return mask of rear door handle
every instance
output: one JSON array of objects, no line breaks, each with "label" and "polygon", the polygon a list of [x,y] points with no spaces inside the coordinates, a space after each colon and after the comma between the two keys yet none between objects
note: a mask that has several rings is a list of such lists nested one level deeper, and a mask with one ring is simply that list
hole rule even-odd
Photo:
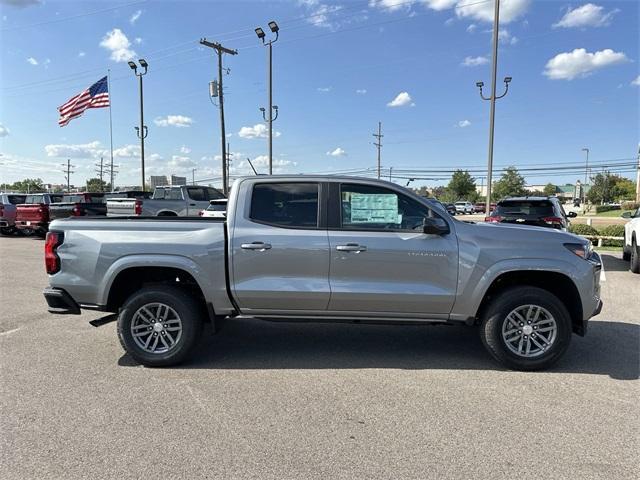
[{"label": "rear door handle", "polygon": [[241,249],[251,250],[257,250],[261,251],[268,250],[272,248],[271,244],[262,242],[254,242],[250,243],[241,244]]},{"label": "rear door handle", "polygon": [[188,205],[192,206],[196,206],[196,203],[191,203]]},{"label": "rear door handle", "polygon": [[359,253],[367,250],[366,246],[353,243],[348,243],[350,244],[342,245],[338,245],[336,246],[336,250],[340,251],[351,252]]}]

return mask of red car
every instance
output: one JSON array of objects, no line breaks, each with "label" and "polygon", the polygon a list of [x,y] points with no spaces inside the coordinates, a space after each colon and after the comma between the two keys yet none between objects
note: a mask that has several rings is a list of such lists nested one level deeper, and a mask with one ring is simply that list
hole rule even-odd
[{"label": "red car", "polygon": [[49,204],[62,201],[63,194],[50,194],[44,193],[42,194],[30,194],[26,196],[25,203],[17,205],[16,220],[15,225],[19,232],[25,235],[29,235],[35,233],[44,237],[48,229],[49,221]]}]

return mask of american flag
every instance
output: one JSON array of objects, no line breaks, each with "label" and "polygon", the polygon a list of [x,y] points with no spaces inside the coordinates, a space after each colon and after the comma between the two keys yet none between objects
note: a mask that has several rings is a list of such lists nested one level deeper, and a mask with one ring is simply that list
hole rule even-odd
[{"label": "american flag", "polygon": [[59,126],[65,126],[73,119],[82,115],[87,108],[101,108],[110,106],[107,77],[105,76],[85,90],[73,97],[64,104],[58,108],[60,115],[58,122]]}]

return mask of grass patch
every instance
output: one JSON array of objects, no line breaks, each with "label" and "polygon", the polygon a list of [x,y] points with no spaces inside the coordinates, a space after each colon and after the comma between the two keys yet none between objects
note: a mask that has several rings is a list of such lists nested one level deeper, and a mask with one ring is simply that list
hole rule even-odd
[{"label": "grass patch", "polygon": [[622,214],[626,212],[634,212],[631,210],[611,210],[613,211],[608,211],[599,213],[592,216],[601,217],[621,217]]}]

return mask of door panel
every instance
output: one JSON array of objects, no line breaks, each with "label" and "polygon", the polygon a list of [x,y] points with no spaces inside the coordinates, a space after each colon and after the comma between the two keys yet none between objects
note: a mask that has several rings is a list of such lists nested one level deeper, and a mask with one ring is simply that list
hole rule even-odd
[{"label": "door panel", "polygon": [[330,256],[327,229],[318,227],[319,211],[319,185],[315,183],[288,183],[262,182],[254,185],[251,199],[244,198],[243,202],[250,201],[252,205],[237,204],[235,226],[232,233],[231,256],[233,275],[233,292],[242,311],[274,313],[279,310],[326,310],[330,298],[329,279]]},{"label": "door panel", "polygon": [[340,220],[329,228],[329,241],[331,253],[331,270],[330,275],[331,297],[328,310],[432,315],[446,317],[450,312],[454,302],[457,288],[458,264],[458,242],[454,232],[443,235],[423,234],[423,222],[426,217],[434,218],[453,228],[452,222],[446,220],[422,203],[399,192],[385,187],[360,184],[342,184],[339,190],[334,188],[331,199],[333,211],[339,210]]}]

